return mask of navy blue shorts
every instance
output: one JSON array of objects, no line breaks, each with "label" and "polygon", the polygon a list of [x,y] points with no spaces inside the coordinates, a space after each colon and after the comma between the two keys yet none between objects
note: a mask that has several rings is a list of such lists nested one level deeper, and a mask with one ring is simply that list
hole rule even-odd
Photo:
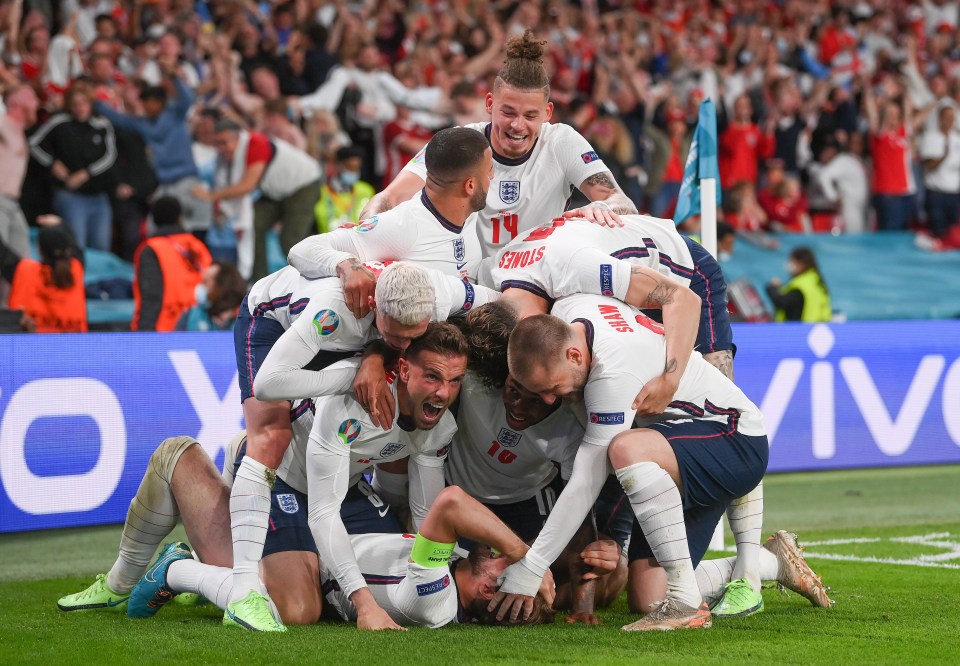
[{"label": "navy blue shorts", "polygon": [[632,508],[624,493],[616,476],[611,475],[607,479],[594,506],[594,513],[596,521],[597,530],[599,534],[608,536],[617,542],[621,548],[624,548],[631,533],[635,519]]},{"label": "navy blue shorts", "polygon": [[[769,452],[767,436],[753,437],[737,432],[734,424],[695,419],[679,421],[653,424],[645,427],[659,432],[666,437],[677,459],[682,484],[684,515],[689,549],[694,568],[699,563],[707,549],[717,524],[731,501],[745,495],[755,488],[762,479],[767,467]],[[652,551],[636,522],[629,549],[629,561],[653,557]]]},{"label": "navy blue shorts", "polygon": [[[234,328],[235,351],[241,395],[241,403],[254,395],[253,390],[254,379],[263,362],[276,342],[283,334],[285,330],[278,321],[263,315],[277,307],[273,302],[260,305],[254,315],[250,315],[247,299],[245,295]],[[309,370],[320,370],[340,360],[354,356],[357,352],[320,351],[305,368]],[[286,303],[289,299],[285,301],[281,299],[276,302]]]},{"label": "navy blue shorts", "polygon": [[[263,557],[274,553],[294,551],[305,551],[319,554],[309,526],[307,496],[288,485],[278,476],[271,494],[271,506],[267,533],[264,545]],[[357,484],[350,488],[341,505],[340,514],[348,534],[381,533],[402,533],[404,530],[392,509],[377,495],[365,480],[361,479]],[[245,441],[240,447],[235,464],[235,472],[245,453]]]},{"label": "navy blue shorts", "polygon": [[262,315],[258,307],[258,315],[251,315],[248,306],[247,295],[243,299],[234,328],[235,351],[241,395],[241,403],[253,395],[254,379],[269,351],[284,332],[283,326],[276,320]]},{"label": "navy blue shorts", "polygon": [[517,502],[506,504],[484,504],[490,510],[525,542],[531,542],[536,539],[543,527],[563,487],[562,482],[558,473],[550,483],[539,490],[533,497]]}]

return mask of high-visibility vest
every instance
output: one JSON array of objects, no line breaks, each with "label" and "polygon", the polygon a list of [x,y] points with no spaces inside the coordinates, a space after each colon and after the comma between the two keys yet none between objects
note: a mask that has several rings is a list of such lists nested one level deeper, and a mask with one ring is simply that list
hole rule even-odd
[{"label": "high-visibility vest", "polygon": [[[181,315],[196,303],[195,289],[212,260],[208,249],[202,242],[191,234],[183,233],[150,238],[138,248],[134,260],[136,274],[139,278],[140,257],[144,248],[149,246],[156,254],[163,279],[163,291],[161,309],[155,327],[155,331],[173,331]],[[135,315],[131,326],[132,330],[137,330],[142,304],[139,281],[135,278],[134,285]]]},{"label": "high-visibility vest", "polygon": [[317,225],[318,233],[326,233],[334,230],[344,224],[355,223],[359,220],[359,216],[363,209],[375,193],[375,189],[369,184],[364,181],[359,181],[352,186],[350,192],[340,193],[336,192],[327,184],[323,184],[320,189],[320,196],[314,208],[314,212]]},{"label": "high-visibility vest", "polygon": [[71,272],[73,276],[73,286],[64,289],[54,286],[52,279],[52,269],[50,265],[29,259],[21,259],[17,265],[8,301],[8,308],[15,310],[22,310],[34,320],[37,333],[78,332],[86,332],[88,328],[84,284],[83,265],[76,259],[71,259]]},{"label": "high-visibility vest", "polygon": [[[794,277],[781,288],[781,294],[785,294],[790,291],[797,290],[803,295],[804,301],[801,317],[802,322],[827,322],[831,320],[832,314],[830,296],[817,273],[811,268]],[[776,321],[785,321],[785,311],[778,310],[775,317]]]}]

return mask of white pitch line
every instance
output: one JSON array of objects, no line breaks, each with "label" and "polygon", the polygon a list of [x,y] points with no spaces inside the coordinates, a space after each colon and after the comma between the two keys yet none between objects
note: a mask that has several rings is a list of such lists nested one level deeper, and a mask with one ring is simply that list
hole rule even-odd
[{"label": "white pitch line", "polygon": [[832,553],[820,553],[806,552],[804,554],[805,558],[811,558],[842,561],[890,564],[933,568],[952,569],[956,569],[960,570],[960,564],[946,564],[917,559],[909,559],[881,558],[869,556],[865,557]]}]

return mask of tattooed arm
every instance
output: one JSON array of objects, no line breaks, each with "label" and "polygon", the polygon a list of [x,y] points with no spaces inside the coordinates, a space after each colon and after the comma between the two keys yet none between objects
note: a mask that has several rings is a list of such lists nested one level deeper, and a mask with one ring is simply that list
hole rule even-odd
[{"label": "tattooed arm", "polygon": [[718,351],[703,354],[703,358],[722,372],[729,380],[734,381],[733,354],[733,350],[718,350]]},{"label": "tattooed arm", "polygon": [[669,279],[646,267],[634,266],[631,271],[631,280],[625,301],[635,307],[645,309],[661,309],[663,313],[664,331],[666,346],[666,359],[663,373],[645,385],[634,403],[640,417],[662,413],[673,399],[694,347],[699,326],[701,305],[701,298],[688,288]]},{"label": "tattooed arm", "polygon": [[634,204],[623,192],[618,186],[610,171],[595,174],[585,179],[579,186],[580,191],[593,202],[584,207],[567,211],[564,217],[583,217],[595,223],[607,226],[623,226],[618,215],[634,214],[638,212]]}]

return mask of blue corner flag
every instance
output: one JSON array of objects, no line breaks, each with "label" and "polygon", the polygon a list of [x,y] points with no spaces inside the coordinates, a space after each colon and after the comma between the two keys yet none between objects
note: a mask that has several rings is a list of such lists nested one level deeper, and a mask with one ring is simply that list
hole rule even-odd
[{"label": "blue corner flag", "polygon": [[698,122],[688,155],[674,216],[675,221],[678,225],[691,216],[700,213],[700,179],[713,178],[717,180],[716,203],[719,208],[721,201],[721,189],[719,181],[717,120],[715,107],[711,99],[706,99],[700,105]]}]

